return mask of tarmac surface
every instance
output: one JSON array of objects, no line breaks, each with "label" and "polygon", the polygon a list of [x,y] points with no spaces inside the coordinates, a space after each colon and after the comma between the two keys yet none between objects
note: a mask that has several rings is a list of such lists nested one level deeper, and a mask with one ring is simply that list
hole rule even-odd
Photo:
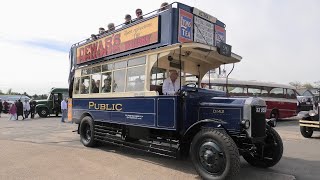
[{"label": "tarmac surface", "polygon": [[[44,118],[27,119],[23,121],[8,121],[9,116],[3,113],[0,122],[0,179],[105,179],[185,179],[201,179],[195,171],[190,160],[178,160],[155,155],[122,147],[115,146],[107,144],[97,148],[87,148],[82,145],[79,140],[79,135],[75,132],[77,125],[69,123],[61,123],[59,118],[54,117]],[[288,120],[279,122],[276,128],[283,140],[284,144],[284,154],[282,159],[278,164],[271,168],[265,169],[254,168],[241,158],[241,172],[237,179],[260,180],[277,180],[308,179],[312,180],[319,179],[320,175],[320,133],[315,133],[312,139],[306,139],[301,136],[297,120]]]}]

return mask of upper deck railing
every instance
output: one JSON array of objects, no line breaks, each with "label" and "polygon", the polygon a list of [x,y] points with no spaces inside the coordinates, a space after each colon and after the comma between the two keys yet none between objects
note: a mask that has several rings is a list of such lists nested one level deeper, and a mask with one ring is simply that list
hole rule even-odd
[{"label": "upper deck railing", "polygon": [[144,19],[137,20],[127,25],[123,24],[116,26],[115,30],[105,34],[98,36],[98,39],[94,39],[90,38],[77,43],[72,46],[70,57],[73,65],[78,64],[83,64],[91,62],[96,62],[102,60],[106,60],[152,49],[172,44],[190,42],[196,42],[219,47],[221,42],[225,43],[226,37],[225,24],[213,16],[193,7],[188,6],[181,3],[175,2],[168,5],[168,9],[161,11],[159,9],[143,15]]}]

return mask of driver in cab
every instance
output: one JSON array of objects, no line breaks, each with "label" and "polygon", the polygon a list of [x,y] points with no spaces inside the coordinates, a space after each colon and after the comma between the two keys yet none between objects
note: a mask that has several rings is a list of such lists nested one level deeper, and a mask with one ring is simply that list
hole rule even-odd
[{"label": "driver in cab", "polygon": [[178,78],[178,72],[175,70],[170,70],[169,72],[170,74],[168,78],[164,80],[163,86],[162,87],[162,91],[164,95],[177,95],[177,93],[180,88],[180,82]]}]

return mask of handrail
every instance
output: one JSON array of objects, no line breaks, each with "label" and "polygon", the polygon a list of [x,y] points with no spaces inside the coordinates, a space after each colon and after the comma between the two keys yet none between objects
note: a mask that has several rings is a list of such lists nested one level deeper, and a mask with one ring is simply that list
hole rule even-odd
[{"label": "handrail", "polygon": [[[116,32],[120,30],[122,30],[122,26],[123,27],[127,27],[123,29],[126,29],[128,27],[132,26],[132,24],[137,24],[146,20],[147,19],[145,18],[138,20],[136,18],[132,20],[133,22],[129,24],[127,24],[123,23],[116,26],[115,25],[115,30],[114,30],[99,36],[99,40],[101,36],[102,37],[103,37],[107,36]],[[71,46],[71,48],[81,45],[86,44],[86,43],[96,41],[91,38],[90,37],[88,38],[83,40],[76,43]],[[157,12],[157,14],[163,11],[159,11],[160,9],[160,8],[143,15],[141,16],[147,16],[155,12]],[[173,6],[171,5],[176,4],[183,4],[178,2],[174,1],[176,2],[171,3],[164,7],[169,7],[171,10]],[[148,18],[153,16],[151,16],[147,17]],[[167,10],[163,10],[166,11],[169,9],[166,9]],[[118,29],[116,28],[121,27]],[[135,23],[138,22],[140,22],[139,23]]]}]

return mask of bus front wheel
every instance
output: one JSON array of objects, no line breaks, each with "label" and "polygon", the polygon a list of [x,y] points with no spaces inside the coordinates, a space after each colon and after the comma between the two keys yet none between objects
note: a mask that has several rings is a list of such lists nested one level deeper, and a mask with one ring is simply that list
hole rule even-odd
[{"label": "bus front wheel", "polygon": [[94,139],[94,130],[93,119],[89,116],[85,116],[81,121],[79,130],[80,134],[80,140],[83,145],[87,147],[94,147],[96,145],[96,141]]},{"label": "bus front wheel", "polygon": [[265,143],[264,145],[260,144],[256,144],[256,152],[252,153],[243,154],[243,158],[251,165],[257,167],[266,168],[271,167],[278,163],[282,157],[283,153],[283,144],[282,140],[280,136],[273,128],[269,127],[267,127],[266,135],[267,133],[267,135],[265,139]]},{"label": "bus front wheel", "polygon": [[213,129],[203,129],[196,134],[191,143],[190,148],[190,153],[191,159],[196,170],[203,179],[217,180],[220,179],[228,179],[237,176],[240,170],[240,163],[239,152],[237,147],[235,143],[229,135],[222,131]]}]

